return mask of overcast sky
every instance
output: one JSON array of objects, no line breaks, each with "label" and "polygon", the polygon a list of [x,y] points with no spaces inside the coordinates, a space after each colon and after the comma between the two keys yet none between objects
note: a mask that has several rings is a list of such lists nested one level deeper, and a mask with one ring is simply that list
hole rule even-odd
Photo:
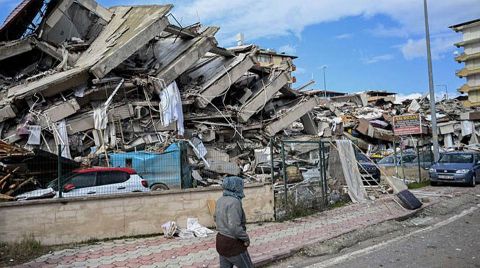
[{"label": "overcast sky", "polygon": [[[183,0],[177,1],[133,0],[122,1],[116,0],[100,0],[99,2],[107,7],[116,5],[137,4],[159,4],[172,3],[175,7],[172,13],[184,26],[199,21],[203,24],[220,26],[221,30],[217,35],[220,45],[231,46],[235,44],[235,35],[240,32],[244,34],[246,43],[255,43],[263,47],[300,56],[295,62],[298,70],[295,74],[300,84],[314,78],[317,82],[314,88],[323,89],[322,66],[326,65],[327,89],[352,92],[368,89],[391,90],[402,94],[422,93],[428,90],[428,84],[424,33],[423,0],[230,0]],[[451,95],[465,82],[455,76],[455,71],[463,67],[453,60],[455,51],[462,52],[452,45],[461,39],[461,35],[450,30],[448,26],[480,17],[480,0],[429,0],[429,10],[434,66],[434,79],[436,85],[446,85]],[[2,21],[20,0],[0,0],[0,20]],[[436,91],[444,91],[444,86],[438,86]]]}]

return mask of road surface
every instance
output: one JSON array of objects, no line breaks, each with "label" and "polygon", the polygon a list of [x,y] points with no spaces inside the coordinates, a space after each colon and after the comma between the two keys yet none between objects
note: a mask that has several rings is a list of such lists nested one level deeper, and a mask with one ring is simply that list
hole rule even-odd
[{"label": "road surface", "polygon": [[323,262],[312,265],[311,267],[378,267],[386,268],[393,267],[480,267],[480,210],[477,205],[432,226],[414,232],[414,233],[388,240],[382,243],[354,251]]}]

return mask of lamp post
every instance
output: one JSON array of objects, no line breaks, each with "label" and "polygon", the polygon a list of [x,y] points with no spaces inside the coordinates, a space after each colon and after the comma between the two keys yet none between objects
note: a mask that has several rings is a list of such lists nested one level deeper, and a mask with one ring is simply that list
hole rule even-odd
[{"label": "lamp post", "polygon": [[324,96],[326,99],[327,95],[326,80],[326,71],[327,65],[323,65],[321,68],[323,69],[323,74],[324,90]]},{"label": "lamp post", "polygon": [[435,86],[439,87],[443,87],[445,91],[445,98],[447,101],[448,97],[448,88],[446,84],[440,84]]},{"label": "lamp post", "polygon": [[427,54],[428,70],[429,82],[430,104],[431,119],[432,131],[432,138],[434,159],[435,163],[439,158],[439,154],[438,133],[436,116],[435,95],[434,88],[433,75],[431,54],[430,39],[429,27],[428,20],[428,13],[427,0],[424,0],[424,14],[425,26],[426,40]]}]

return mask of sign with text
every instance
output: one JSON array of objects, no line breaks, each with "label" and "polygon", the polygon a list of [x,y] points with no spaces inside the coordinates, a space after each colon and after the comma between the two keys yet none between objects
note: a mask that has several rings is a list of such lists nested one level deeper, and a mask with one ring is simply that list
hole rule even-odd
[{"label": "sign with text", "polygon": [[420,114],[409,114],[405,115],[393,116],[393,127],[394,135],[399,136],[405,135],[409,135],[422,134],[422,125],[421,118]]}]

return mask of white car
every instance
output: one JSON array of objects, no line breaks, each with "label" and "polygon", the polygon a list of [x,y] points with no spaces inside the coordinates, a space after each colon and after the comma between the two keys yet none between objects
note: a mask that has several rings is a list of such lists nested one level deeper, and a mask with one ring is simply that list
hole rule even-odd
[{"label": "white car", "polygon": [[[62,197],[70,197],[93,196],[112,194],[117,194],[133,192],[146,192],[150,191],[147,181],[142,178],[134,169],[128,168],[118,168],[96,167],[87,169],[75,170],[72,175],[66,178],[62,179]],[[58,187],[58,180],[54,180],[48,184],[47,188],[43,189],[39,189],[21,194],[16,196],[17,200],[26,200],[48,198],[59,198]]]}]

